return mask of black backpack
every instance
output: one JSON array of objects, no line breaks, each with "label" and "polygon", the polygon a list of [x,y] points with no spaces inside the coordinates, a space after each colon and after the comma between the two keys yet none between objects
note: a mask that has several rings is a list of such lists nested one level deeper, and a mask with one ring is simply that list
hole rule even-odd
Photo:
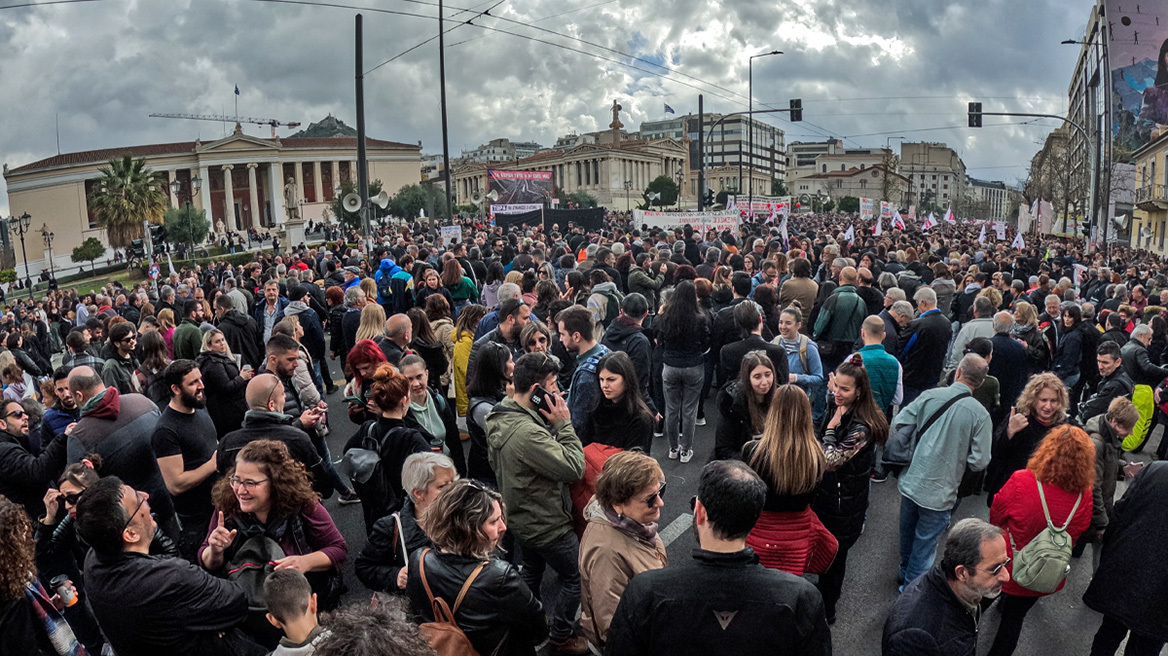
[{"label": "black backpack", "polygon": [[380,300],[389,303],[392,295],[391,284],[392,275],[385,271],[381,271],[381,275],[376,282],[378,293]]}]

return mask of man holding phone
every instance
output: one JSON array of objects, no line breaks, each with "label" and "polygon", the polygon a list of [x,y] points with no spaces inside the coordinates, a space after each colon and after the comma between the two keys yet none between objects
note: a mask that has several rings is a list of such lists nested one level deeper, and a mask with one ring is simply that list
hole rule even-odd
[{"label": "man holding phone", "polygon": [[508,527],[514,534],[526,565],[522,574],[531,591],[539,598],[544,570],[550,565],[562,582],[557,598],[546,603],[552,608],[550,639],[551,654],[584,654],[588,652],[586,640],[577,635],[576,616],[580,601],[579,544],[573,529],[569,485],[581,479],[584,473],[584,457],[582,445],[572,426],[570,410],[558,392],[557,377],[560,367],[559,359],[544,353],[530,353],[516,359],[512,378],[515,394],[497,404],[487,417],[486,426],[490,463],[497,477],[499,489],[508,507]]}]

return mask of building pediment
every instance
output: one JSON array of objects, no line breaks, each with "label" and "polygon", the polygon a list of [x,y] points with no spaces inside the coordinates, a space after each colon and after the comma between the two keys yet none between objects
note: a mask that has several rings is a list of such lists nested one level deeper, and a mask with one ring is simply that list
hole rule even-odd
[{"label": "building pediment", "polygon": [[251,150],[278,150],[279,146],[276,142],[240,133],[236,133],[219,140],[202,144],[196,147],[196,153],[203,154],[209,154],[223,152]]}]

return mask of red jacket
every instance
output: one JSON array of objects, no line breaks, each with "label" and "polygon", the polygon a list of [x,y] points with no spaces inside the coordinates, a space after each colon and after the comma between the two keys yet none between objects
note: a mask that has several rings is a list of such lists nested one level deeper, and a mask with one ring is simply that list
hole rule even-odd
[{"label": "red jacket", "polygon": [[[1027,544],[1047,526],[1034,473],[1027,468],[1014,472],[1004,486],[995,494],[990,512],[990,522],[1004,529],[1007,533],[1006,538],[1008,555],[1013,559],[1012,537],[1013,545],[1020,548]],[[1050,484],[1044,484],[1043,489],[1052,523],[1059,528],[1065,523],[1079,495]],[[1092,495],[1089,489],[1082,493],[1082,499],[1067,530],[1072,540],[1077,541],[1081,534],[1089,527],[1092,515]],[[1003,586],[1003,593],[1017,596],[1036,597],[1045,595],[1019,586],[1012,579]]]},{"label": "red jacket", "polygon": [[746,544],[754,550],[765,567],[784,571],[800,577],[806,572],[818,574],[825,572],[834,560],[838,549],[838,541],[823,524],[811,508],[807,507],[800,511],[785,512],[763,511],[760,518],[746,539]]}]

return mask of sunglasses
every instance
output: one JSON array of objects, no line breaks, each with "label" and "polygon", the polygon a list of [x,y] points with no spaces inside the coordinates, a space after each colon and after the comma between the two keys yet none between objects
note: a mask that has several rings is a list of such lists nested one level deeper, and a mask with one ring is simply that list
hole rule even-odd
[{"label": "sunglasses", "polygon": [[13,417],[18,419],[23,418],[28,416],[24,410],[17,410],[10,413],[0,416],[0,419],[5,419],[9,417]]},{"label": "sunglasses", "polygon": [[84,491],[71,494],[62,495],[61,497],[65,504],[75,506],[78,504],[81,497]]},{"label": "sunglasses", "polygon": [[139,501],[133,513],[131,513],[128,519],[120,532],[124,532],[127,528],[128,529],[142,507],[145,501],[145,496],[138,494]]},{"label": "sunglasses", "polygon": [[656,504],[658,500],[664,501],[664,497],[667,487],[667,481],[663,480],[659,486],[657,491],[644,499],[648,507],[653,508]]},{"label": "sunglasses", "polygon": [[135,334],[133,334],[128,336],[121,340],[119,340],[123,343],[131,342],[136,340],[138,336]]}]

